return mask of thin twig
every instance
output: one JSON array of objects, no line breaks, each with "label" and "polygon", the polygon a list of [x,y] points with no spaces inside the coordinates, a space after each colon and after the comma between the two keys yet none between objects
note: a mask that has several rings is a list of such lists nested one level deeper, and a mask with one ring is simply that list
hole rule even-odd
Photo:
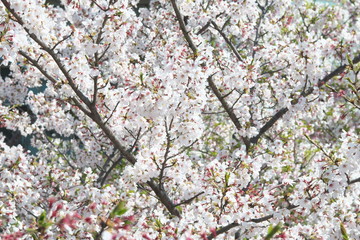
[{"label": "thin twig", "polygon": [[166,146],[163,163],[162,164],[159,175],[159,184],[160,188],[163,188],[163,181],[165,169],[167,165],[167,161],[169,160],[168,156],[169,154],[172,140],[170,134],[171,129],[174,118],[174,116],[170,121],[169,126],[167,123],[165,117],[165,124],[166,142]]},{"label": "thin twig", "polygon": [[201,192],[190,198],[186,200],[182,201],[179,203],[174,206],[176,207],[182,205],[191,203],[194,199],[203,194],[204,194],[204,191]]},{"label": "thin twig", "polygon": [[57,149],[57,147],[49,138],[45,133],[44,136],[45,134],[45,139],[53,146],[55,151],[59,153],[58,154],[62,155],[65,160],[70,167],[74,170],[75,170],[75,167],[71,164],[69,160],[63,152]]},{"label": "thin twig", "polygon": [[[225,233],[233,228],[240,226],[240,224],[236,222],[234,222],[218,229],[216,232],[215,236],[212,234],[207,237],[208,239],[209,240],[213,239],[217,236],[223,233]],[[275,216],[272,214],[259,218],[255,218],[245,221],[246,222],[260,223],[271,219]],[[289,210],[291,210],[298,207],[297,205],[293,205],[286,208]]]},{"label": "thin twig", "polygon": [[52,51],[60,44],[65,41],[72,36],[74,32],[71,32],[70,34],[66,36],[61,40],[54,45],[51,49]]}]

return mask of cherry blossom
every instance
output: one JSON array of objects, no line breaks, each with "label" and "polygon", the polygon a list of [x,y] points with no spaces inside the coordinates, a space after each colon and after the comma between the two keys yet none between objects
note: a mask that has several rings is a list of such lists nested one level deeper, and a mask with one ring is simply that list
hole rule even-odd
[{"label": "cherry blossom", "polygon": [[360,65],[359,0],[325,2],[321,1],[255,0],[238,1],[168,0],[67,0],[55,1],[33,0],[0,0],[0,65],[10,73],[1,72],[0,91],[0,239],[271,239],[356,239],[359,235],[360,154],[359,129],[360,110],[359,75]]}]

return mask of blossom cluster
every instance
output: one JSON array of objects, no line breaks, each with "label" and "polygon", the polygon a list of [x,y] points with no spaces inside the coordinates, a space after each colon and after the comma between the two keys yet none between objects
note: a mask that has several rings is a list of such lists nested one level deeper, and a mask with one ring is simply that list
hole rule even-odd
[{"label": "blossom cluster", "polygon": [[[331,4],[311,1],[225,0],[151,0],[145,8],[135,0],[62,0],[55,4],[42,0],[0,0],[0,65],[10,71],[0,79],[0,131],[0,239],[235,239],[269,239],[273,236],[282,239],[351,239],[360,236],[360,143],[359,139],[360,99],[360,0],[335,1]],[[5,131],[19,134],[31,142],[27,147],[9,141]]]}]

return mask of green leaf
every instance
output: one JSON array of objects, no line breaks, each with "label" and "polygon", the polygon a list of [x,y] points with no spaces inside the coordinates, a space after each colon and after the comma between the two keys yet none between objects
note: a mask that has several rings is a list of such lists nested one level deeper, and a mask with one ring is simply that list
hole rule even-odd
[{"label": "green leaf", "polygon": [[353,62],[349,55],[346,55],[346,57],[349,63],[349,65],[351,68],[352,70],[354,66],[353,63]]},{"label": "green leaf", "polygon": [[282,166],[282,168],[281,168],[283,173],[290,172],[291,172],[292,168],[291,166],[287,165],[286,166]]},{"label": "green leaf", "polygon": [[37,222],[38,224],[39,229],[45,230],[53,224],[48,218],[47,220],[47,215],[46,211],[43,211],[38,218]]},{"label": "green leaf", "polygon": [[120,216],[127,212],[128,208],[127,210],[125,201],[120,201],[114,209],[110,214],[110,218],[112,218],[116,216]]},{"label": "green leaf", "polygon": [[215,157],[217,156],[217,152],[213,151],[210,151],[209,154],[210,156]]},{"label": "green leaf", "polygon": [[144,75],[141,71],[140,73],[140,80],[142,87],[144,84]]},{"label": "green leaf", "polygon": [[341,221],[340,226],[340,228],[342,236],[342,239],[345,240],[350,240],[350,239],[345,228],[345,227]]},{"label": "green leaf", "polygon": [[229,185],[230,174],[231,173],[227,172],[225,174],[225,184],[227,188]]},{"label": "green leaf", "polygon": [[30,234],[33,240],[38,240],[37,234],[36,236],[37,229],[29,228],[25,231],[29,234]]},{"label": "green leaf", "polygon": [[163,228],[162,227],[162,224],[160,220],[158,219],[156,219],[155,222],[155,226],[159,229]]},{"label": "green leaf", "polygon": [[182,206],[177,206],[175,207],[180,213],[181,215],[183,211],[184,210],[180,207]]},{"label": "green leaf", "polygon": [[352,89],[351,90],[356,94],[357,93],[357,89],[353,86],[355,85],[349,84],[348,83],[348,87]]},{"label": "green leaf", "polygon": [[44,226],[46,223],[46,215],[47,215],[46,211],[43,211],[39,217],[38,218],[38,222],[39,226]]},{"label": "green leaf", "polygon": [[110,184],[106,184],[101,188],[104,189],[108,187],[112,185]]},{"label": "green leaf", "polygon": [[271,224],[268,230],[268,234],[266,235],[264,239],[266,240],[270,240],[281,228],[281,224],[277,224],[274,228]]}]

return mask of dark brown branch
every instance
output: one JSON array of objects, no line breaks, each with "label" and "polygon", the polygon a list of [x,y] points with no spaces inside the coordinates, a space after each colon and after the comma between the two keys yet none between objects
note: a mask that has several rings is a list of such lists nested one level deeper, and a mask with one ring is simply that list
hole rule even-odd
[{"label": "dark brown branch", "polygon": [[213,239],[217,236],[223,233],[225,233],[235,227],[239,226],[241,224],[239,224],[235,222],[233,223],[232,223],[223,227],[221,227],[218,231],[217,229],[215,237],[213,234],[212,234],[207,237],[208,240],[212,240]]},{"label": "dark brown branch", "polygon": [[74,32],[70,32],[72,33],[66,36],[61,40],[54,45],[51,49],[52,51],[60,44],[65,41],[72,36]]},{"label": "dark brown branch", "polygon": [[[349,65],[345,64],[341,66],[340,66],[332,72],[324,77],[324,78],[318,81],[317,87],[319,88],[321,87],[334,77],[339,75],[344,72]],[[311,95],[309,94],[313,93],[314,89],[315,88],[311,87],[302,95],[306,96]],[[353,64],[356,64],[360,62],[360,55],[358,55],[352,60]]]},{"label": "dark brown branch", "polygon": [[104,56],[109,49],[111,45],[112,44],[108,44],[103,52],[102,52],[100,56],[98,56],[97,60],[98,62],[101,61]]},{"label": "dark brown branch", "polygon": [[219,90],[215,84],[212,78],[214,76],[209,76],[207,80],[211,89],[220,102],[222,106],[223,107],[233,123],[237,129],[238,130],[240,130],[242,127],[236,116],[224,98],[221,94]]},{"label": "dark brown branch", "polygon": [[169,158],[166,159],[171,159],[183,153],[188,149],[194,145],[198,140],[193,141],[190,145],[186,146],[184,146],[181,150],[174,154],[167,157]]},{"label": "dark brown branch", "polygon": [[[212,234],[207,237],[208,239],[209,240],[213,239],[217,236],[223,233],[225,233],[233,228],[240,226],[240,224],[235,222],[232,223],[227,225],[223,227],[222,227],[216,231],[216,235],[215,236]],[[272,214],[264,217],[252,219],[251,219],[246,222],[251,222],[258,223],[266,221],[272,218],[273,218],[273,214]]]},{"label": "dark brown branch", "polygon": [[175,12],[177,20],[178,20],[180,27],[181,30],[188,44],[192,51],[196,58],[197,53],[197,49],[192,40],[187,30],[182,16],[180,12],[176,3],[176,0],[171,0],[171,3]]},{"label": "dark brown branch", "polygon": [[[237,118],[224,99],[224,98],[220,93],[212,80],[212,76],[210,76],[209,78],[208,76],[208,81],[211,88],[226,111],[238,130],[242,127],[241,126]],[[191,39],[191,38],[186,29],[185,24],[183,20],[183,18],[177,6],[176,1],[177,0],[171,0],[172,5],[176,14],[177,19],[179,23],[181,29],[185,38],[193,52],[196,57],[197,53],[197,50]],[[243,138],[243,140],[246,146],[247,150],[249,150],[250,144],[248,139],[247,138]],[[220,33],[220,34],[224,34],[222,32],[212,20],[211,22],[217,29]],[[241,58],[237,52],[237,58],[238,56],[240,61],[242,59]],[[230,41],[231,46],[233,46],[231,43]],[[225,35],[224,35],[226,39],[227,39]]]},{"label": "dark brown branch", "polygon": [[239,61],[243,61],[239,53],[236,49],[232,43],[223,32],[217,25],[214,21],[211,21],[211,23],[213,26],[220,34],[224,39],[227,44],[235,55],[236,57]]},{"label": "dark brown branch", "polygon": [[[103,169],[99,175],[97,182],[100,183],[100,186],[103,186],[105,182],[109,175],[112,171],[123,159],[123,155],[120,155],[116,161],[114,162],[113,163],[108,170],[106,170],[107,166],[109,163],[109,161],[106,161],[102,168]],[[131,152],[133,152],[138,144],[141,134],[141,129],[140,127],[136,136],[132,136],[136,139],[128,151]]]},{"label": "dark brown branch", "polygon": [[[240,224],[236,222],[234,222],[230,224],[220,228],[216,231],[216,236],[220,235],[220,234],[225,233],[235,227],[240,226]],[[274,217],[274,215],[272,214],[259,218],[255,218],[245,221],[248,222],[259,223],[270,220],[270,219]],[[290,210],[294,209],[298,207],[298,205],[291,205],[286,209]],[[212,235],[214,234],[212,234],[207,237],[208,239],[209,240],[213,239],[215,236]]]},{"label": "dark brown branch", "polygon": [[271,70],[263,72],[260,74],[263,75],[267,74],[271,75],[275,73],[279,72],[289,67],[290,65],[290,64],[288,61],[286,66],[275,70]]},{"label": "dark brown branch", "polygon": [[110,1],[110,3],[108,7],[106,8],[101,7],[96,1],[97,0],[92,0],[92,4],[93,3],[101,10],[105,12],[108,11],[110,5],[112,1]]},{"label": "dark brown branch", "polygon": [[[93,92],[92,105],[96,106],[98,90],[99,89],[97,85],[98,85],[98,76],[95,76],[93,79]],[[96,44],[100,44],[102,40],[102,36],[104,27],[105,27],[106,23],[109,18],[106,14],[104,18],[95,42]],[[99,62],[100,60],[98,52],[97,51],[94,55],[95,61],[94,66],[97,67],[99,66]],[[107,50],[105,50],[102,56],[104,55]]]},{"label": "dark brown branch", "polygon": [[[233,93],[236,89],[235,88],[233,89],[226,94],[222,96],[224,97],[222,98],[226,98]],[[241,95],[240,94],[240,96],[241,96]]]},{"label": "dark brown branch", "polygon": [[268,0],[266,0],[266,1],[263,6],[257,1],[257,4],[259,8],[261,11],[261,13],[257,21],[256,20],[256,25],[255,30],[256,28],[255,38],[253,42],[253,45],[252,56],[254,62],[256,52],[254,48],[258,45],[260,37],[263,36],[260,32],[260,28],[262,24],[262,22],[265,16],[270,9],[271,5],[273,5],[274,2],[269,3]]},{"label": "dark brown branch", "polygon": [[65,154],[60,150],[58,148],[49,138],[46,134],[44,134],[45,138],[53,147],[55,151],[63,157],[68,165],[74,170],[75,170],[75,168],[71,163]]},{"label": "dark brown branch", "polygon": [[86,109],[75,97],[71,97],[73,98],[69,98],[74,102],[73,105],[79,108],[82,112],[88,116],[92,113]]},{"label": "dark brown branch", "polygon": [[[129,153],[125,148],[114,135],[112,130],[107,127],[101,119],[100,115],[96,112],[96,108],[95,110],[91,112],[88,116],[96,122],[101,129],[114,145],[120,152],[130,163],[134,165],[136,163],[136,159],[133,154]],[[164,190],[151,179],[145,183],[152,189],[158,198],[159,200],[166,208],[170,213],[178,217],[182,217],[179,211],[175,208],[175,206],[165,190]]]},{"label": "dark brown branch", "polygon": [[190,198],[179,203],[174,206],[176,207],[182,205],[191,203],[193,200],[204,193],[204,191],[201,192]]},{"label": "dark brown branch", "polygon": [[115,106],[110,115],[105,121],[104,123],[106,126],[107,123],[112,117],[117,108],[120,103],[120,101],[118,101]]},{"label": "dark brown branch", "polygon": [[95,43],[97,44],[101,44],[100,43],[102,40],[102,35],[104,32],[103,30],[105,26],[107,21],[109,18],[108,14],[107,16],[106,14],[103,20],[102,24],[100,28],[100,30]]},{"label": "dark brown branch", "polygon": [[156,195],[158,198],[164,205],[171,214],[180,218],[181,216],[180,212],[178,211],[172,201],[167,194],[165,190],[161,189],[153,180],[148,180],[147,183]]},{"label": "dark brown branch", "polygon": [[[258,134],[250,139],[250,142],[256,144],[262,135],[270,129],[284,114],[288,112],[289,109],[286,107],[281,109],[267,122],[266,122],[264,126],[260,129]],[[340,66],[320,80],[318,82],[317,87],[319,88],[326,84],[326,83],[334,77],[339,75],[344,72],[349,65],[344,65]],[[302,97],[306,97],[313,93],[315,89],[314,87],[310,87],[309,89],[302,94]],[[356,64],[360,62],[360,55],[358,55],[352,60],[353,64]],[[296,99],[290,102],[292,103],[290,104],[294,105],[298,103],[299,99]]]},{"label": "dark brown branch", "polygon": [[348,182],[349,185],[359,182],[360,182],[360,177],[349,181]]},{"label": "dark brown branch", "polygon": [[97,164],[96,165],[100,171],[99,175],[98,173],[97,183],[101,182],[101,180],[106,171],[107,167],[109,166],[110,162],[115,163],[111,160],[116,158],[118,159],[117,149],[113,149],[112,153],[109,155],[105,154],[107,158],[104,164],[101,166]]},{"label": "dark brown branch", "polygon": [[97,84],[98,86],[98,76],[94,76],[96,77],[93,77],[93,95],[91,103],[94,107],[95,106],[97,101],[98,88]]},{"label": "dark brown branch", "polygon": [[[228,115],[235,126],[237,130],[240,130],[242,127],[238,119],[233,111],[233,110],[228,104],[216,86],[212,78],[214,76],[212,75],[207,78],[210,87],[213,92],[220,102],[222,106],[225,110]],[[242,139],[244,142],[248,150],[250,144],[248,139],[244,137]]]},{"label": "dark brown branch", "polygon": [[19,52],[20,56],[21,55],[27,60],[35,67],[49,80],[50,80],[55,86],[57,82],[56,79],[51,76],[43,67],[39,65],[38,61],[32,58],[23,51],[21,49]]},{"label": "dark brown branch", "polygon": [[202,27],[196,34],[196,35],[200,35],[206,31],[209,27],[211,23],[210,21]]},{"label": "dark brown branch", "polygon": [[[7,0],[1,0],[1,1],[7,9],[14,17],[32,39],[46,52],[50,55],[56,64],[59,69],[65,77],[68,83],[77,96],[86,106],[89,110],[86,109],[76,98],[72,98],[76,106],[90,118],[94,121],[114,145],[117,150],[124,156],[124,158],[134,165],[136,163],[136,159],[120,142],[114,134],[112,130],[104,123],[94,104],[78,89],[73,79],[54,51],[49,47],[41,40],[34,34],[29,31],[24,25],[24,23],[20,16],[13,10]],[[180,212],[175,208],[173,203],[165,191],[159,188],[159,186],[155,184],[153,180],[150,180],[146,182],[155,193],[159,200],[161,201],[171,214],[180,217]],[[180,14],[174,1],[173,0],[176,13]],[[179,22],[182,20],[181,18]]]},{"label": "dark brown branch", "polygon": [[159,177],[159,187],[162,188],[163,186],[163,181],[165,170],[167,166],[167,162],[169,159],[168,157],[170,150],[172,140],[170,135],[170,131],[172,127],[172,125],[174,118],[171,119],[169,125],[167,123],[165,117],[165,124],[166,142],[166,147],[164,156],[164,160],[161,167]]},{"label": "dark brown branch", "polygon": [[5,0],[1,0],[4,5],[17,21],[23,28],[27,33],[29,36],[31,38],[46,52],[50,55],[58,67],[65,77],[68,82],[68,83],[73,90],[80,99],[88,106],[90,105],[90,100],[79,90],[74,82],[74,79],[70,76],[69,72],[61,62],[59,58],[58,58],[53,50],[49,47],[33,33],[30,32],[28,28],[24,26],[24,23],[20,16],[12,9],[9,3]]},{"label": "dark brown branch", "polygon": [[133,164],[135,164],[136,160],[134,156],[126,151],[125,147],[123,147],[116,137],[115,137],[113,133],[103,122],[99,114],[96,109],[96,107],[92,105],[89,99],[79,90],[75,84],[73,79],[70,75],[68,70],[66,70],[64,66],[54,52],[43,42],[34,34],[29,32],[29,30],[24,26],[24,22],[16,12],[11,8],[9,3],[5,0],[1,0],[4,5],[15,18],[23,27],[28,34],[42,49],[50,55],[66,78],[70,86],[75,93],[85,104],[90,110],[85,109],[74,97],[73,99],[78,107],[88,116],[95,121],[107,136],[111,140],[115,146],[124,156],[127,160]]},{"label": "dark brown branch", "polygon": [[101,188],[105,183],[105,182],[109,175],[116,166],[122,161],[123,157],[121,154],[118,158],[110,167],[105,173],[104,172],[102,177],[101,173],[97,181],[99,184]]},{"label": "dark brown branch", "polygon": [[102,120],[100,116],[96,111],[92,111],[88,116],[95,121],[102,130],[114,145],[120,152],[131,164],[135,164],[136,163],[136,159],[132,154],[127,151],[125,147],[121,144],[115,135],[114,135],[112,130],[107,126],[105,124]]},{"label": "dark brown branch", "polygon": [[281,109],[261,128],[259,132],[256,136],[251,138],[250,141],[252,143],[256,144],[261,136],[277,122],[284,114],[288,112],[289,109],[286,107]]},{"label": "dark brown branch", "polygon": [[248,221],[249,222],[259,223],[262,222],[266,221],[272,218],[273,218],[274,215],[272,214],[259,218],[255,218]]}]

